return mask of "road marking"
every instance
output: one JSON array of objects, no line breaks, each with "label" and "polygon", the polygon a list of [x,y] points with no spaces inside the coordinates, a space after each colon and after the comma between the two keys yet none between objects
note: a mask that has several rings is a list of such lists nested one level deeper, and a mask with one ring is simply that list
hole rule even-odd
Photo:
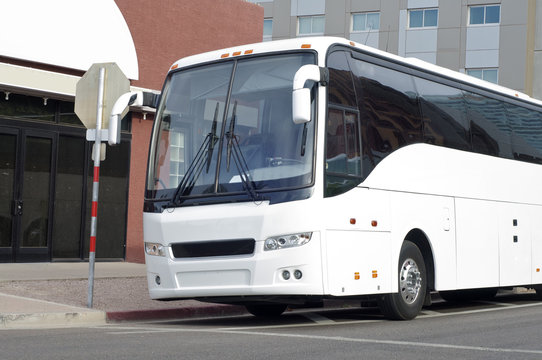
[{"label": "road marking", "polygon": [[375,339],[338,337],[330,336],[319,336],[315,335],[293,334],[289,333],[287,334],[258,332],[238,331],[220,331],[220,333],[230,334],[251,335],[276,337],[299,338],[314,340],[337,341],[341,342],[362,343],[401,346],[423,348],[433,348],[459,350],[464,350],[484,352],[510,353],[527,354],[542,354],[542,350],[528,350],[522,349],[496,348],[473,346],[456,345],[437,343],[428,343],[420,342],[416,343],[404,341],[386,340],[379,340]]},{"label": "road marking", "polygon": [[335,321],[316,313],[305,313],[300,315],[320,325],[326,325],[333,324],[336,322]]},{"label": "road marking", "polygon": [[479,300],[481,301],[476,301],[479,303],[492,305],[496,305],[506,307],[514,306],[516,304],[505,303],[493,301],[485,300]]},{"label": "road marking", "polygon": [[[239,327],[226,327],[211,329],[202,329],[163,327],[164,321],[161,327],[155,327],[151,326],[143,327],[124,327],[112,325],[108,325],[103,328],[113,330],[121,330],[119,331],[112,331],[109,333],[118,335],[139,333],[137,334],[168,332],[184,332],[188,331],[199,332],[242,332],[252,330],[266,330],[292,328],[305,327],[312,327],[324,325],[330,326],[366,324],[371,323],[388,321],[381,317],[373,319],[334,321],[328,318],[329,322],[321,322],[268,325],[262,325]],[[537,302],[528,304],[504,306],[493,308],[460,311],[445,313],[440,313],[435,311],[427,310],[422,311],[418,317],[418,319],[434,318],[450,316],[467,315],[488,312],[517,309],[538,306],[542,306],[542,302]],[[304,316],[309,319],[308,313],[298,313],[294,315]],[[318,316],[319,320],[328,319],[323,316]]]},{"label": "road marking", "polygon": [[435,311],[422,309],[423,310],[419,313],[423,316],[424,315],[440,315],[440,313]]},{"label": "road marking", "polygon": [[463,315],[480,313],[507,310],[523,308],[538,306],[542,306],[542,302],[535,303],[526,304],[518,305],[512,305],[500,307],[492,308],[481,309],[471,310],[459,311],[447,313],[437,313],[420,316],[422,317],[420,318],[439,317],[458,315]]}]

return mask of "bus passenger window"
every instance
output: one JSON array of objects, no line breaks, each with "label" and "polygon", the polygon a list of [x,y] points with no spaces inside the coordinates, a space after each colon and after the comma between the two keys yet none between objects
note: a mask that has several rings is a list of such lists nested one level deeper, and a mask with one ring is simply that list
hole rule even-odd
[{"label": "bus passenger window", "polygon": [[542,163],[542,112],[524,107],[511,104],[506,104],[506,113],[512,128],[512,146],[515,159],[529,162]]},{"label": "bus passenger window", "polygon": [[471,150],[471,145],[469,127],[467,120],[465,103],[462,91],[456,88],[435,82],[419,78],[415,78],[415,83],[420,97],[424,126],[424,138],[425,142],[433,144],[461,150]]},{"label": "bus passenger window", "polygon": [[407,73],[377,65],[355,57],[350,60],[356,88],[357,101],[361,116],[363,139],[363,152],[364,176],[368,175],[373,168],[387,155],[405,145],[422,142],[421,118],[417,95],[412,76]]},{"label": "bus passenger window", "polygon": [[470,125],[472,147],[472,151],[483,154],[508,158],[512,158],[511,133],[511,129],[502,102],[482,95],[469,92],[464,92],[464,96],[467,104],[467,114]]}]

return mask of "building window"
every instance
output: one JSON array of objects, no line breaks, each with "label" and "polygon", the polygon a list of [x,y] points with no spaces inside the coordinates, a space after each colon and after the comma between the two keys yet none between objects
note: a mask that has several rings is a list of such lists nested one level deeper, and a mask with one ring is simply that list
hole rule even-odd
[{"label": "building window", "polygon": [[263,40],[265,41],[269,41],[272,39],[273,21],[272,19],[264,19],[263,26]]},{"label": "building window", "polygon": [[500,23],[500,5],[487,5],[483,6],[473,6],[469,7],[469,25],[492,24],[496,24]]},{"label": "building window", "polygon": [[480,68],[478,69],[467,69],[466,72],[468,75],[487,81],[497,84],[498,82],[498,69],[496,68]]},{"label": "building window", "polygon": [[177,184],[181,182],[183,174],[185,174],[187,170],[185,166],[185,132],[170,132],[170,169],[169,184]]},{"label": "building window", "polygon": [[376,12],[372,12],[368,13],[360,13],[352,14],[352,32],[359,32],[366,31],[379,30],[380,20],[380,13]]},{"label": "building window", "polygon": [[298,17],[298,35],[323,35],[324,33],[325,18],[322,14],[322,16],[314,16]]},{"label": "building window", "polygon": [[430,9],[423,9],[409,10],[408,15],[409,13],[409,28],[435,27],[437,26],[438,22],[438,9],[434,8]]}]

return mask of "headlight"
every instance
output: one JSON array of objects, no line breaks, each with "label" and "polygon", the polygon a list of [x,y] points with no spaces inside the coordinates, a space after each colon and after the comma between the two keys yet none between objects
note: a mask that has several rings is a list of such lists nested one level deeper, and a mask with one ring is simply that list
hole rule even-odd
[{"label": "headlight", "polygon": [[146,254],[156,256],[166,256],[166,247],[161,244],[155,243],[145,243],[145,250]]},{"label": "headlight", "polygon": [[265,240],[264,247],[264,251],[276,250],[279,249],[295,247],[301,246],[307,243],[311,240],[312,232],[304,232],[306,233],[291,234],[272,237]]}]

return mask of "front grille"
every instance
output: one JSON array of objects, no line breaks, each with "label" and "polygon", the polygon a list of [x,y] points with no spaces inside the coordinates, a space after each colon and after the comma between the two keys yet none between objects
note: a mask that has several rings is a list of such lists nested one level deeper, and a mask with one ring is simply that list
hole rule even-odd
[{"label": "front grille", "polygon": [[175,243],[171,245],[172,250],[175,258],[186,258],[209,257],[241,255],[248,255],[254,253],[255,243],[255,239],[233,239],[235,240],[212,241],[185,243]]}]

